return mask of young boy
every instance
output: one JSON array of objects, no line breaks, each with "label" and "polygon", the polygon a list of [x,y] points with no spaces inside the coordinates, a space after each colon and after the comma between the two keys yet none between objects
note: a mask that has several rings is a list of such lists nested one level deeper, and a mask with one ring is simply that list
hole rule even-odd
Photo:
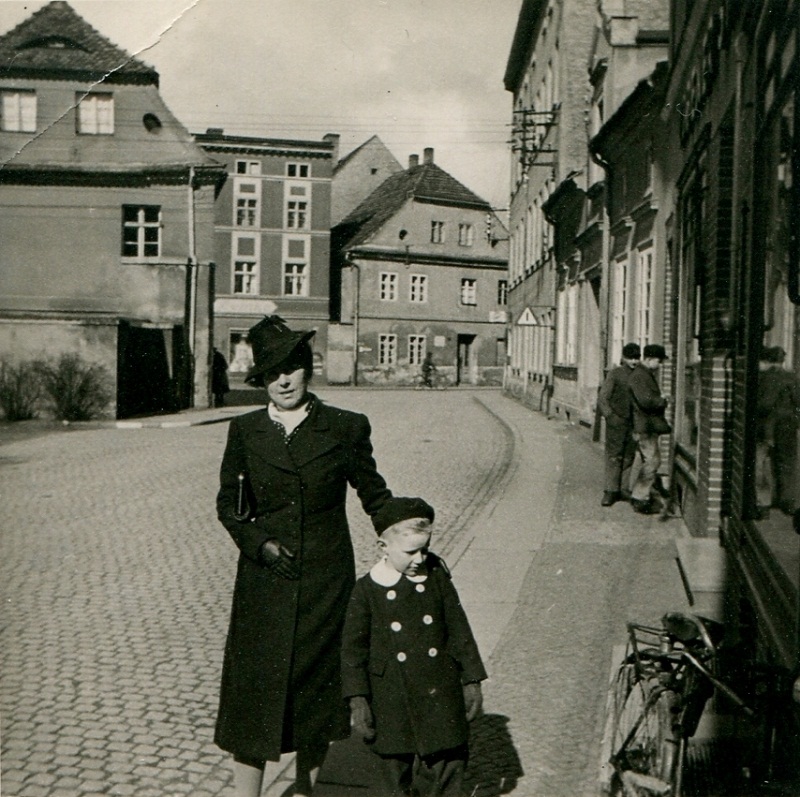
[{"label": "young boy", "polygon": [[388,795],[462,795],[462,781],[467,758],[468,722],[479,715],[482,705],[480,682],[487,677],[474,637],[444,562],[428,550],[435,510],[422,499],[391,497],[372,519],[383,558],[355,584],[347,612],[342,641],[342,673],[344,697],[349,700],[352,726],[382,759]]}]

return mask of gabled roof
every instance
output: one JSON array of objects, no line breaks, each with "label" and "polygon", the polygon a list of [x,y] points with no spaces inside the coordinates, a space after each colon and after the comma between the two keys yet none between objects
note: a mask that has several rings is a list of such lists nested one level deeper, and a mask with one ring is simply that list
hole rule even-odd
[{"label": "gabled roof", "polygon": [[53,0],[0,38],[0,78],[17,77],[34,77],[42,79],[57,79],[72,78],[81,80],[158,85],[159,77],[157,71],[115,45],[93,28],[63,0]]},{"label": "gabled roof", "polygon": [[450,206],[473,208],[490,211],[492,206],[467,188],[437,165],[432,163],[415,166],[390,176],[337,225],[342,245],[351,246],[363,243],[410,200]]}]

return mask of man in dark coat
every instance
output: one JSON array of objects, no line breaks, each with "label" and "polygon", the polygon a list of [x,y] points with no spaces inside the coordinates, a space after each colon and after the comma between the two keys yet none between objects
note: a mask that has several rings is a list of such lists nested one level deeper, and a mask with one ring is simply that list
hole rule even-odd
[{"label": "man in dark coat", "polygon": [[665,411],[668,401],[662,395],[654,373],[667,358],[665,348],[657,343],[644,346],[642,361],[633,370],[629,379],[629,385],[632,401],[634,437],[637,444],[637,456],[641,466],[632,489],[631,504],[635,511],[644,514],[653,514],[658,511],[652,493],[661,461],[658,440],[660,434],[670,433],[671,429],[665,418]]},{"label": "man in dark coat", "polygon": [[257,324],[248,334],[255,361],[247,380],[268,386],[269,407],[232,419],[220,473],[221,485],[217,500],[218,516],[240,550],[230,625],[224,659],[215,743],[234,755],[238,795],[258,795],[266,762],[278,760],[282,753],[297,751],[297,793],[308,793],[330,742],[349,735],[349,720],[341,694],[340,641],[348,599],[355,580],[354,556],[345,509],[348,483],[355,488],[366,513],[374,515],[391,495],[375,466],[370,438],[370,426],[366,416],[325,405],[306,390],[314,366],[308,333],[292,332],[274,315]]},{"label": "man in dark coat", "polygon": [[606,421],[605,434],[605,485],[601,505],[605,507],[613,505],[619,498],[629,499],[631,494],[630,476],[637,445],[633,439],[633,424],[629,378],[635,366],[639,363],[641,356],[640,346],[635,343],[628,343],[622,349],[622,364],[611,369],[604,380],[598,395],[598,407]]},{"label": "man in dark coat", "polygon": [[463,776],[467,758],[468,724],[481,710],[480,682],[487,677],[476,643],[448,571],[442,560],[428,550],[434,511],[423,499],[392,497],[373,518],[384,557],[356,583],[348,609],[342,644],[343,694],[350,702],[354,728],[381,758],[386,779],[386,797],[415,794],[462,796]]}]

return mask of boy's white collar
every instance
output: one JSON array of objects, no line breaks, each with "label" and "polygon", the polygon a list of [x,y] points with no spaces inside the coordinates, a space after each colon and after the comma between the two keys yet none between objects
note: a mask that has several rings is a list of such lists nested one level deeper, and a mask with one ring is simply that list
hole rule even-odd
[{"label": "boy's white collar", "polygon": [[[388,587],[394,586],[401,580],[402,574],[389,565],[385,559],[381,559],[370,569],[369,574],[372,580],[381,586]],[[427,578],[427,574],[416,576],[406,576],[411,582],[418,583],[424,582]]]}]

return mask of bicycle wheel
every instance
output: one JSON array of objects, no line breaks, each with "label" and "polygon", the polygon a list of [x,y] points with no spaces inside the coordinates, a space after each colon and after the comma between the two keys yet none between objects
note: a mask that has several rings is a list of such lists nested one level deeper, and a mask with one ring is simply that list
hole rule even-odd
[{"label": "bicycle wheel", "polygon": [[674,793],[674,780],[677,760],[678,744],[673,728],[673,708],[676,698],[674,692],[664,688],[656,677],[639,678],[633,662],[624,662],[620,668],[614,685],[611,760],[614,770],[611,794],[626,797],[666,797]]}]

